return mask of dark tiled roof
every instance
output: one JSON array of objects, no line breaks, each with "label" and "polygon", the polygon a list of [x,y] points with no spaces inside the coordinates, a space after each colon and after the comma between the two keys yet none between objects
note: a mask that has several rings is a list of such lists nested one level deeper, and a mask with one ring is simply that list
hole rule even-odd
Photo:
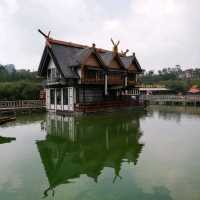
[{"label": "dark tiled roof", "polygon": [[105,64],[108,66],[112,60],[113,56],[113,53],[111,52],[107,52],[105,53],[100,53],[100,55]]},{"label": "dark tiled roof", "polygon": [[129,66],[129,65],[133,63],[135,63],[137,68],[138,73],[139,72],[143,72],[142,71],[141,67],[135,55],[131,55],[133,56],[120,56],[121,59],[123,63],[127,70]]},{"label": "dark tiled roof", "polygon": [[133,56],[126,57],[122,56],[120,57],[126,69],[128,69],[129,66],[132,62],[134,58],[133,57]]},{"label": "dark tiled roof", "polygon": [[63,73],[65,78],[79,78],[78,74],[72,69],[72,66],[77,66],[79,64],[76,59],[76,57],[75,55],[81,50],[79,49],[70,47],[66,47],[61,45],[55,45],[55,44],[51,46],[52,51],[54,55],[55,56],[60,68],[61,69]]},{"label": "dark tiled roof", "polygon": [[83,63],[86,57],[89,56],[90,52],[91,54],[91,48],[87,47],[88,48],[80,49],[79,49],[78,53],[74,56],[76,57],[76,61],[77,61],[79,65]]}]

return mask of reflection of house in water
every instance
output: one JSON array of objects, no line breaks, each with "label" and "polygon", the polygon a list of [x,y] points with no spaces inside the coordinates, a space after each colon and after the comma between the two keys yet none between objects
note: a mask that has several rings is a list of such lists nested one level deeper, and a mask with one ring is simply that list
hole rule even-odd
[{"label": "reflection of house in water", "polygon": [[61,184],[69,183],[72,179],[77,178],[84,174],[91,178],[96,182],[98,181],[98,177],[106,166],[107,167],[113,168],[115,172],[115,176],[113,178],[113,182],[115,182],[116,178],[120,176],[120,171],[122,163],[127,162],[134,163],[136,166],[141,150],[142,152],[143,144],[139,143],[141,135],[139,123],[139,116],[129,116],[126,112],[125,116],[109,114],[113,116],[89,116],[80,118],[68,117],[64,117],[53,115],[49,115],[47,119],[47,135],[45,140],[36,142],[48,179],[50,185],[46,193]]}]

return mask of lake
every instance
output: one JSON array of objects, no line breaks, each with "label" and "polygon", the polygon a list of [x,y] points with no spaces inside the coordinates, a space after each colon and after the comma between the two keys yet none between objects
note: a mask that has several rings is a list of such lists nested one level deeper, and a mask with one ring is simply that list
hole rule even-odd
[{"label": "lake", "polygon": [[15,137],[17,140],[0,142],[0,199],[5,200],[37,200],[41,199],[70,200],[130,200],[134,199],[139,200],[200,200],[200,147],[199,143],[200,139],[200,109],[192,107],[188,108],[180,107],[160,107],[156,106],[148,108],[147,112],[133,111],[125,111],[76,117],[63,117],[52,114],[36,114],[19,116],[16,122],[12,122],[0,127],[0,136],[7,137]]}]

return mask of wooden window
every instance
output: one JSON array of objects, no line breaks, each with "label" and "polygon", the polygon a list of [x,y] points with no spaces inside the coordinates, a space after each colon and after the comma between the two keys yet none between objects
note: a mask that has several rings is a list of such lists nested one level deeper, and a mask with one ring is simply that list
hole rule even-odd
[{"label": "wooden window", "polygon": [[54,80],[56,77],[56,68],[52,68],[51,71],[51,80]]},{"label": "wooden window", "polygon": [[128,76],[128,80],[133,81],[137,80],[136,79],[136,74],[129,74]]},{"label": "wooden window", "polygon": [[63,88],[63,103],[64,105],[68,105],[68,88]]},{"label": "wooden window", "polygon": [[60,72],[56,69],[56,78],[61,78],[61,76]]},{"label": "wooden window", "polygon": [[54,89],[50,89],[50,104],[55,104],[55,90]]},{"label": "wooden window", "polygon": [[61,89],[60,88],[56,90],[56,101],[58,105],[61,105]]},{"label": "wooden window", "polygon": [[94,70],[88,70],[87,73],[87,77],[88,79],[92,79],[96,78],[96,71]]},{"label": "wooden window", "polygon": [[51,69],[48,69],[47,72],[47,77],[50,81],[51,77]]},{"label": "wooden window", "polygon": [[103,71],[99,71],[99,77],[102,81],[104,78],[104,72]]}]

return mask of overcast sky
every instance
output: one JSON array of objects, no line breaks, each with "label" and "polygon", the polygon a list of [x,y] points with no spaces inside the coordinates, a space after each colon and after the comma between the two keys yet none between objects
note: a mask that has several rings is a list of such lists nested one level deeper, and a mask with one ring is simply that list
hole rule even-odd
[{"label": "overcast sky", "polygon": [[110,41],[111,36],[115,40],[120,40],[120,49],[124,50],[128,48],[131,52],[135,52],[143,68],[156,70],[163,67],[171,67],[177,64],[184,66],[184,68],[193,67],[200,67],[200,16],[199,12],[200,4],[200,0],[47,0],[0,0],[0,64],[14,63],[18,69],[21,68],[36,70],[39,63],[44,46],[44,39],[37,31],[38,27],[47,33],[51,29],[51,37],[72,42],[90,45],[95,42],[98,47],[111,49],[112,45]]}]

